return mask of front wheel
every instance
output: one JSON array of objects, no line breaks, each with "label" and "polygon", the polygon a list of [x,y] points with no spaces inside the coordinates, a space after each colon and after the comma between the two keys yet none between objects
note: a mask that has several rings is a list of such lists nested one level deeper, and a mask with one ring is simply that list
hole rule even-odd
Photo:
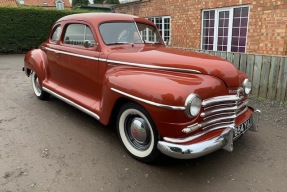
[{"label": "front wheel", "polygon": [[48,99],[50,95],[48,95],[50,94],[42,90],[42,87],[40,86],[39,79],[36,73],[34,72],[32,72],[31,77],[32,82],[33,90],[38,99],[44,100]]},{"label": "front wheel", "polygon": [[125,147],[132,157],[143,162],[148,163],[154,162],[158,157],[160,153],[158,149],[157,150],[158,134],[156,128],[149,115],[141,106],[134,103],[128,103],[123,105],[118,115],[117,122],[117,131],[120,138]]}]

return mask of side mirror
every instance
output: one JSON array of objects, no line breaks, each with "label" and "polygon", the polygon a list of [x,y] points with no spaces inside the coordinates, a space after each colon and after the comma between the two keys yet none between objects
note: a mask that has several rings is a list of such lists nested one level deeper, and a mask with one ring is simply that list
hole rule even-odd
[{"label": "side mirror", "polygon": [[95,46],[90,42],[92,41],[86,40],[85,40],[83,44],[83,45],[85,48],[89,48]]}]

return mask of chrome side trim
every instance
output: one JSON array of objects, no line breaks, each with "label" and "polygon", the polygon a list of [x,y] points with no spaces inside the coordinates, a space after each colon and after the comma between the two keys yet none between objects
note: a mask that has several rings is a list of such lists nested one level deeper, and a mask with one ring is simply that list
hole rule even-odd
[{"label": "chrome side trim", "polygon": [[126,62],[114,60],[110,60],[99,58],[92,57],[79,54],[71,53],[63,51],[61,51],[54,49],[42,46],[41,48],[57,53],[59,53],[72,56],[89,59],[99,61],[113,63],[123,65],[131,66],[135,67],[139,67],[153,69],[164,70],[182,72],[195,73],[200,74],[201,72],[197,70],[188,69],[178,68],[167,67],[157,66],[145,64],[138,63]]},{"label": "chrome side trim", "polygon": [[47,92],[61,100],[74,107],[91,116],[97,119],[98,120],[100,120],[100,117],[98,115],[91,111],[81,106],[66,98],[52,91],[45,87],[42,87],[43,90]]},{"label": "chrome side trim", "polygon": [[57,53],[59,53],[72,56],[83,58],[93,60],[99,61],[100,59],[98,58],[87,56],[79,54],[71,53],[63,51],[61,51],[54,49],[41,46],[43,47],[41,48]]},{"label": "chrome side trim", "polygon": [[115,88],[111,88],[111,90],[120,94],[136,100],[158,107],[172,110],[185,110],[185,107],[181,106],[174,106],[162,104],[154,102],[140,98],[129,94],[116,89]]},{"label": "chrome side trim", "polygon": [[136,63],[126,62],[119,61],[113,60],[107,60],[107,62],[114,63],[122,65],[126,65],[135,67],[139,67],[152,69],[165,70],[171,71],[184,72],[195,73],[200,74],[201,72],[197,70],[188,69],[178,68],[167,67],[157,66],[145,64]]}]

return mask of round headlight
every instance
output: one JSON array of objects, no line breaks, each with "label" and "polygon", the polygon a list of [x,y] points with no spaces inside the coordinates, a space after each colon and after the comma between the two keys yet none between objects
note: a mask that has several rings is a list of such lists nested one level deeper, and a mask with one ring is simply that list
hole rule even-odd
[{"label": "round headlight", "polygon": [[201,99],[197,94],[192,94],[188,96],[185,102],[185,112],[188,117],[194,117],[198,115],[200,111],[201,107],[202,100]]},{"label": "round headlight", "polygon": [[243,83],[243,85],[244,91],[246,95],[250,94],[250,93],[252,89],[252,85],[250,80],[246,79],[245,79]]}]

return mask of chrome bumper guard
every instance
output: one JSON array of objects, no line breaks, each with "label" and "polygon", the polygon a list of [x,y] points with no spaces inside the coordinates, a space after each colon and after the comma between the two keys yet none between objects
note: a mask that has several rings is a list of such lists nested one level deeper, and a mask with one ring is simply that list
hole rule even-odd
[{"label": "chrome bumper guard", "polygon": [[[171,157],[179,159],[191,159],[203,156],[204,155],[208,154],[217,150],[222,149],[226,150],[230,152],[233,151],[233,138],[235,126],[231,126],[226,128],[225,129],[221,135],[215,138],[205,141],[193,144],[187,145],[180,144],[176,144],[164,141],[159,141],[157,145],[157,148],[164,154]],[[253,131],[258,131],[258,125],[261,111],[257,109],[258,110],[254,110],[254,112],[252,116],[253,120],[253,126],[248,130]]]}]

